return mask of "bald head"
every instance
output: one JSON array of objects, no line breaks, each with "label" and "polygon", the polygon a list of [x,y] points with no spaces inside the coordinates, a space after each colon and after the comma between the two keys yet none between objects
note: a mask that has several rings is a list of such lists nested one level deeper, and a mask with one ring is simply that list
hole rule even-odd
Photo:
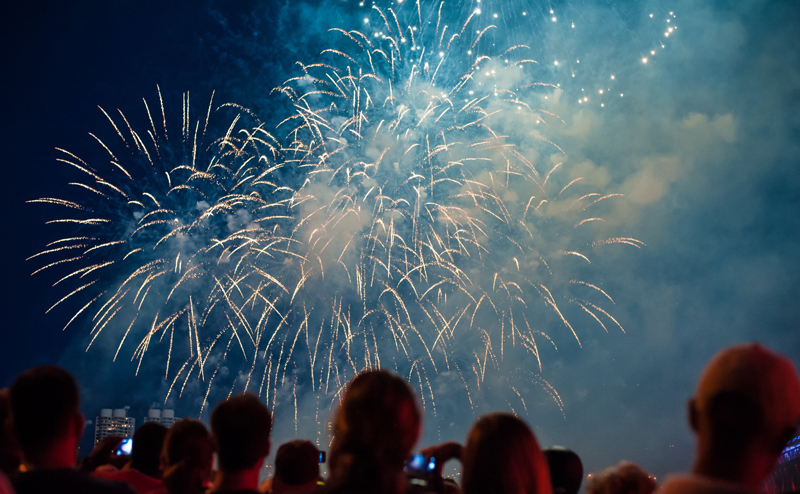
[{"label": "bald head", "polygon": [[721,415],[722,423],[735,427],[737,421],[742,422],[739,426],[752,431],[779,436],[786,433],[792,435],[800,417],[800,381],[794,364],[787,358],[755,342],[727,347],[716,354],[704,369],[698,382],[693,401],[696,413],[706,415]]},{"label": "bald head", "polygon": [[759,485],[774,466],[781,451],[796,431],[800,413],[800,382],[795,366],[789,359],[757,343],[725,347],[713,357],[703,370],[690,403],[690,421],[698,439],[697,454],[694,470],[698,473],[755,486]]}]

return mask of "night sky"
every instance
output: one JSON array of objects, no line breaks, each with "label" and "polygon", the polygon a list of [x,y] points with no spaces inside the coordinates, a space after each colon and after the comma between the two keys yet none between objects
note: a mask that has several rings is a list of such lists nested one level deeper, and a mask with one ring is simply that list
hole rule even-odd
[{"label": "night sky", "polygon": [[[611,214],[620,235],[641,239],[647,247],[611,251],[596,263],[616,303],[612,313],[626,330],[585,330],[580,348],[565,337],[543,359],[543,375],[562,396],[563,413],[544,392],[531,391],[528,419],[543,446],[564,445],[579,452],[589,473],[626,459],[637,462],[658,477],[690,468],[694,444],[686,422],[686,404],[703,364],[724,345],[757,340],[800,363],[800,167],[800,7],[796,1],[742,1],[682,0],[651,2],[553,1],[554,10],[570,14],[584,30],[570,39],[534,38],[549,31],[530,31],[542,54],[543,77],[564,82],[565,91],[554,109],[565,122],[550,134],[584,175],[609,191],[625,193],[626,201]],[[2,341],[0,359],[0,385],[8,386],[19,371],[43,363],[58,363],[75,373],[81,383],[84,413],[92,420],[100,408],[129,406],[139,421],[149,406],[164,401],[163,375],[147,372],[134,378],[135,365],[122,358],[112,365],[113,341],[85,352],[89,331],[77,324],[62,332],[69,310],[43,314],[63,293],[51,288],[53,278],[29,275],[41,265],[25,260],[54,238],[44,224],[54,210],[24,201],[59,194],[67,180],[54,148],[61,146],[85,157],[98,149],[87,132],[107,131],[108,123],[96,106],[140,113],[142,96],[156,102],[158,83],[169,109],[179,116],[182,90],[203,101],[216,89],[215,102],[239,102],[270,123],[287,110],[269,90],[296,74],[295,60],[312,61],[328,43],[329,27],[359,28],[365,9],[350,1],[260,2],[145,2],[18,2],[6,7],[1,19],[2,59],[0,109],[3,179]],[[474,417],[467,412],[437,425],[430,419],[422,442],[462,439]],[[601,108],[591,100],[577,104],[582,83],[587,89],[612,72],[619,74],[614,91],[626,95]],[[569,82],[564,62],[557,69],[546,55],[551,48],[581,54],[581,82]],[[483,0],[483,11],[499,10],[507,26],[517,7],[541,12],[541,3]],[[289,414],[276,416],[276,442],[295,435]],[[196,399],[170,401],[178,415],[197,415]],[[668,40],[662,34],[669,12],[678,28]],[[648,54],[655,38],[665,42],[655,57]],[[448,399],[446,386],[437,396],[444,414]]]}]

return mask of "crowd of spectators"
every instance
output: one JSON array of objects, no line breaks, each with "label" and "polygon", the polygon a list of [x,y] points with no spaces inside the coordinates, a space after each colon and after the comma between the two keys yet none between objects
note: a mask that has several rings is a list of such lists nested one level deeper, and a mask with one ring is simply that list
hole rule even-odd
[{"label": "crowd of spectators", "polygon": [[[262,483],[259,477],[271,449],[272,415],[260,398],[247,392],[218,403],[210,416],[210,431],[202,421],[186,418],[169,428],[148,422],[135,431],[130,457],[114,454],[121,438],[110,438],[100,443],[78,467],[77,453],[85,422],[80,410],[77,382],[66,370],[53,366],[40,366],[21,373],[9,389],[0,391],[0,494],[76,493],[96,494],[234,494],[260,493],[283,494],[411,494],[418,493],[477,494],[577,494],[585,474],[578,454],[561,446],[542,450],[530,426],[518,416],[501,411],[482,416],[472,425],[464,443],[452,441],[423,448],[418,456],[412,454],[421,433],[422,413],[413,390],[402,378],[385,370],[365,370],[347,385],[335,417],[325,478],[319,469],[325,455],[310,441],[296,440],[279,446],[274,463],[274,475]],[[797,434],[800,417],[800,381],[792,361],[755,343],[724,348],[708,363],[689,402],[689,423],[696,436],[696,451],[691,473],[671,476],[659,487],[653,477],[634,463],[624,462],[587,477],[586,494],[650,494],[659,488],[659,494],[756,494],[774,467],[785,444]],[[452,459],[461,462],[461,478],[459,483],[442,475],[444,465]]]}]

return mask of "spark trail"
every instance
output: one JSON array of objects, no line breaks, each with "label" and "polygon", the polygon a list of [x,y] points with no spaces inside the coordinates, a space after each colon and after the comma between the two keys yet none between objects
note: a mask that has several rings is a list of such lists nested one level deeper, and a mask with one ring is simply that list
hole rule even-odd
[{"label": "spark trail", "polygon": [[[60,226],[64,235],[30,258],[45,264],[33,273],[55,273],[54,287],[70,286],[67,293],[49,309],[62,306],[78,307],[64,328],[79,320],[90,327],[89,349],[104,332],[119,342],[112,359],[125,356],[138,361],[137,373],[152,345],[158,344],[164,357],[162,373],[174,383],[195,374],[209,381],[209,361],[218,362],[220,353],[239,352],[246,362],[275,317],[281,318],[273,304],[287,289],[264,270],[274,263],[280,264],[291,241],[285,234],[293,190],[278,184],[281,165],[275,162],[277,147],[272,137],[260,128],[241,128],[242,112],[237,112],[217,138],[207,138],[210,130],[221,131],[212,123],[213,98],[199,119],[192,117],[189,93],[183,95],[182,119],[168,122],[160,90],[157,108],[143,103],[149,128],[137,133],[123,112],[110,113],[100,108],[113,130],[110,140],[90,134],[103,151],[93,163],[61,148],[59,162],[69,166],[77,176],[62,198],[46,197],[28,202],[57,206],[62,215],[47,223]],[[247,314],[255,309],[261,318],[254,322],[248,321]],[[133,350],[126,356],[123,347]]]},{"label": "spark trail", "polygon": [[[580,345],[580,335],[588,320],[603,330],[621,326],[606,309],[614,301],[596,284],[570,276],[585,272],[598,246],[619,242],[638,247],[644,244],[634,239],[597,239],[594,223],[602,223],[603,205],[619,196],[590,190],[579,176],[569,176],[562,149],[545,137],[547,126],[559,118],[538,106],[543,96],[558,90],[555,85],[536,80],[529,46],[515,45],[499,50],[483,39],[495,26],[479,25],[474,11],[455,29],[442,22],[442,8],[425,13],[418,2],[393,9],[374,7],[365,22],[369,31],[331,29],[337,41],[322,52],[321,61],[302,66],[302,73],[276,89],[290,99],[297,111],[277,126],[289,143],[284,150],[287,166],[305,170],[307,175],[297,192],[293,207],[298,220],[292,236],[304,247],[301,279],[294,285],[292,300],[303,305],[305,317],[299,327],[319,328],[308,371],[314,383],[328,393],[331,378],[339,386],[362,369],[380,365],[407,375],[436,413],[433,379],[440,373],[457,373],[468,396],[486,383],[487,373],[501,369],[507,353],[523,354],[560,407],[560,398],[542,378],[541,348],[552,346],[559,327]],[[321,360],[317,351],[320,339],[326,348]],[[574,316],[582,322],[577,330],[571,321]]]},{"label": "spark trail", "polygon": [[[113,129],[111,140],[96,138],[104,157],[92,165],[66,150],[60,160],[78,171],[73,194],[30,201],[53,205],[65,214],[51,222],[66,227],[67,233],[34,256],[44,266],[35,272],[57,272],[55,286],[71,286],[53,307],[76,304],[68,326],[78,319],[91,321],[90,347],[105,332],[116,343],[115,360],[125,350],[141,366],[146,354],[157,352],[171,394],[182,394],[189,382],[204,386],[204,401],[242,391],[255,391],[271,405],[293,407],[297,429],[298,403],[309,390],[323,409],[338,399],[346,382],[362,369],[382,366],[396,370],[418,387],[424,406],[437,415],[437,389],[442,381],[456,382],[467,405],[477,413],[485,393],[502,393],[511,409],[521,413],[529,408],[526,386],[538,387],[564,412],[560,396],[544,377],[548,349],[580,343],[591,331],[625,330],[612,313],[613,301],[591,263],[607,249],[644,246],[638,239],[620,236],[604,223],[621,195],[598,190],[571,168],[567,155],[547,136],[561,118],[544,108],[543,101],[561,92],[525,43],[501,44],[496,25],[473,9],[456,16],[441,3],[425,10],[418,1],[372,8],[361,30],[330,29],[332,45],[275,91],[290,101],[295,111],[268,131],[242,107],[227,104],[215,110],[211,102],[201,118],[193,117],[185,94],[180,130],[170,130],[159,91],[160,115],[144,103],[149,129],[138,134],[122,113],[106,115]],[[222,128],[210,122],[217,113],[234,110],[235,116]]]}]

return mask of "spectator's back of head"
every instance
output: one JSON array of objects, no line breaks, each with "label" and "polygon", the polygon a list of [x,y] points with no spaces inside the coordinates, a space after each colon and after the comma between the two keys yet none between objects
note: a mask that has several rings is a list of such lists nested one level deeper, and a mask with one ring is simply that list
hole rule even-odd
[{"label": "spectator's back of head", "polygon": [[20,463],[16,443],[11,432],[11,415],[9,393],[8,387],[0,390],[0,471],[6,475],[15,474],[18,470]]},{"label": "spectator's back of head", "polygon": [[211,435],[205,425],[200,420],[186,418],[178,421],[168,430],[163,443],[163,448],[161,452],[161,460],[162,468],[169,467],[188,459],[211,459],[213,455],[213,444]]},{"label": "spectator's back of head", "polygon": [[583,465],[578,455],[573,451],[562,447],[556,446],[545,450],[544,449],[543,453],[547,461],[554,494],[577,494],[583,479]]},{"label": "spectator's back of head", "polygon": [[328,485],[353,490],[372,490],[390,492],[396,489],[396,475],[401,474],[405,461],[419,436],[421,425],[421,415],[413,392],[408,384],[399,376],[384,370],[371,370],[359,374],[348,384],[334,422],[334,437],[330,448]]},{"label": "spectator's back of head", "polygon": [[134,434],[133,439],[133,447],[131,455],[131,466],[140,472],[151,477],[160,478],[160,456],[168,429],[164,426],[155,422],[148,422],[139,427]]},{"label": "spectator's back of head", "polygon": [[547,463],[532,431],[520,418],[507,413],[497,412],[480,417],[472,427],[468,435],[467,442],[462,453],[462,486],[464,494],[551,494],[552,490]]},{"label": "spectator's back of head", "polygon": [[694,429],[711,443],[711,448],[735,453],[756,437],[772,443],[776,456],[796,431],[796,426],[800,417],[800,382],[795,368],[790,360],[758,344],[743,344],[726,348],[717,353],[703,370],[691,403],[690,418]]},{"label": "spectator's back of head", "polygon": [[206,485],[210,478],[213,459],[213,446],[211,436],[205,425],[199,420],[185,418],[175,423],[168,431],[165,439],[161,455],[161,465],[163,472],[163,484],[171,494],[187,494],[204,492]]},{"label": "spectator's back of head", "polygon": [[306,440],[295,440],[283,444],[278,448],[275,459],[275,473],[272,485],[272,494],[281,494],[285,492],[311,492],[315,490],[320,473],[319,462],[319,450],[314,444]]},{"label": "spectator's back of head", "polygon": [[75,380],[69,372],[57,366],[46,365],[29,369],[18,376],[10,388],[10,400],[14,432],[19,446],[28,462],[36,463],[41,454],[48,450],[51,445],[69,435],[80,437],[83,426],[83,418],[79,410],[79,391]]},{"label": "spectator's back of head", "polygon": [[272,424],[272,415],[266,406],[252,392],[230,398],[218,404],[211,415],[211,428],[217,453],[219,467],[222,472],[238,472],[252,468],[269,454],[270,446],[270,436]]},{"label": "spectator's back of head", "polygon": [[[360,374],[351,381],[346,390],[334,424],[334,442],[336,451],[360,450],[401,467],[418,439],[421,425],[421,416],[412,390],[402,378],[385,370],[372,370]],[[335,451],[330,454],[335,457]]]},{"label": "spectator's back of head", "polygon": [[591,476],[587,484],[586,494],[651,494],[657,486],[655,478],[634,463],[624,461],[616,465],[605,470],[600,474]]}]

